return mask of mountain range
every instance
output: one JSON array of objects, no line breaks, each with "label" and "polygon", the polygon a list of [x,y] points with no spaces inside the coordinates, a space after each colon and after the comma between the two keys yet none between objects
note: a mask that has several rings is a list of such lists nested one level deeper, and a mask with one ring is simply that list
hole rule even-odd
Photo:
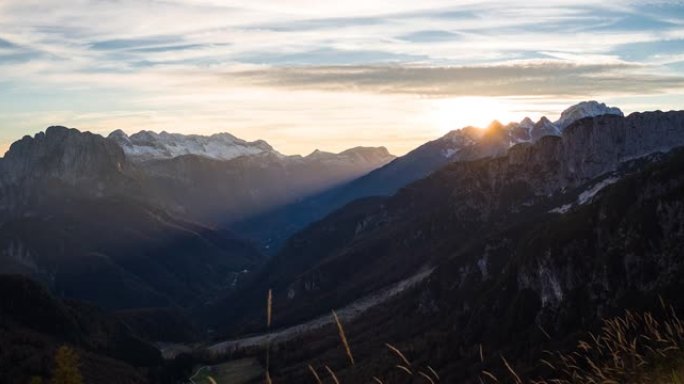
[{"label": "mountain range", "polygon": [[458,161],[466,161],[505,154],[508,149],[517,144],[535,142],[545,136],[558,136],[573,122],[584,118],[605,115],[624,116],[620,110],[595,101],[587,101],[572,106],[561,113],[559,120],[553,123],[544,116],[536,123],[529,118],[504,125],[495,120],[486,128],[467,127],[452,131],[437,139],[424,144],[389,163],[353,181],[308,197],[300,201],[277,208],[236,223],[230,227],[236,231],[261,243],[268,249],[277,250],[292,235],[309,224],[323,217],[348,203],[357,199],[372,196],[386,196],[391,195],[410,183],[425,177],[447,164]]},{"label": "mountain range", "polygon": [[[573,117],[598,114],[621,114],[618,109],[589,101],[567,109],[555,125],[543,118],[534,125],[530,119],[504,126],[496,121],[485,129],[469,127],[451,132],[396,159],[383,148],[353,148],[338,154],[316,151],[307,156],[283,156],[263,141],[247,142],[228,134],[205,136],[142,132],[130,136],[119,130],[106,137],[63,127],[50,127],[44,132],[15,142],[0,163],[0,250],[5,272],[26,274],[41,280],[62,296],[91,301],[112,309],[156,307],[194,307],[216,296],[233,290],[240,280],[266,262],[263,250],[275,253],[286,237],[356,198],[389,194],[447,164],[504,154],[514,144],[534,141],[540,131],[556,134]],[[109,282],[95,289],[91,287],[96,280]]]},{"label": "mountain range", "polygon": [[[684,145],[684,113],[676,112],[665,113],[655,112],[627,116],[607,115],[579,120],[564,130],[561,136],[547,136],[534,143],[523,143],[510,148],[505,155],[452,163],[429,176],[405,187],[393,196],[359,200],[337,211],[292,237],[283,248],[252,281],[253,286],[243,289],[240,299],[231,299],[232,304],[243,301],[248,305],[257,301],[246,292],[258,297],[268,287],[281,294],[281,321],[287,320],[286,313],[296,313],[295,322],[321,313],[307,313],[311,303],[325,303],[332,308],[403,278],[429,263],[432,256],[451,250],[437,250],[446,242],[456,249],[465,241],[476,234],[490,229],[489,219],[503,220],[506,216],[529,210],[545,201],[558,201],[558,207],[549,207],[544,213],[555,208],[564,213],[580,200],[583,193],[595,192],[620,179],[613,174],[626,162]],[[246,321],[247,309],[231,310],[242,321]],[[367,266],[362,269],[354,269],[360,262]]]},{"label": "mountain range", "polygon": [[[0,356],[0,366],[8,366],[25,347],[22,335],[28,332],[52,347],[64,342],[77,345],[91,364],[105,360],[136,382],[159,381],[165,368],[149,342],[178,342],[185,350],[196,348],[197,343],[264,332],[264,299],[271,290],[274,329],[299,325],[410,280],[411,286],[382,304],[366,308],[347,325],[364,363],[352,371],[341,367],[335,343],[315,328],[295,339],[277,344],[282,358],[272,371],[279,383],[302,382],[308,362],[332,364],[346,381],[358,382],[385,363],[376,348],[392,340],[437,368],[447,382],[477,382],[477,373],[495,363],[476,352],[485,343],[492,356],[511,355],[524,367],[550,343],[544,333],[558,335],[558,346],[574,343],[573,333],[595,326],[602,317],[629,306],[646,307],[660,295],[679,308],[684,304],[676,293],[681,291],[684,208],[684,111],[623,114],[619,109],[595,102],[582,102],[563,111],[555,123],[546,118],[455,130],[396,159],[384,148],[356,147],[337,154],[315,151],[307,156],[285,156],[263,141],[248,142],[227,134],[205,136],[142,132],[130,135],[118,130],[106,137],[61,126],[15,142],[0,163],[0,289],[27,294],[0,302],[12,317],[0,324],[0,330],[13,337],[5,344],[12,354]],[[25,319],[43,316],[30,303],[40,303],[64,332]],[[15,377],[44,372],[46,367],[23,357]],[[145,361],[133,361],[120,353],[128,350]],[[112,335],[102,344],[93,343],[101,334]],[[82,329],[91,319],[96,329]],[[390,369],[382,374],[399,380]]]},{"label": "mountain range", "polygon": [[[217,220],[225,220],[281,202],[287,202],[327,186],[336,184],[392,159],[386,149],[356,148],[337,155],[318,152],[304,158],[289,158],[273,153],[223,160],[192,154],[171,158],[141,160],[129,154],[117,140],[61,127],[50,127],[45,132],[15,142],[0,163],[0,244],[3,272],[28,274],[40,279],[64,296],[96,302],[109,308],[192,305],[201,297],[231,288],[240,275],[259,266],[264,258],[250,242],[214,225]],[[96,281],[107,282],[94,289],[92,285]],[[113,136],[123,138],[119,131]],[[145,132],[145,137],[157,137]]]}]

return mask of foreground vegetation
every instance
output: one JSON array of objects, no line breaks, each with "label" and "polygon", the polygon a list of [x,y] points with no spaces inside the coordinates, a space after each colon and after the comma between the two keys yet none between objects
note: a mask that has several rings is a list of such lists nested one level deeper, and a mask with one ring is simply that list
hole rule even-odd
[{"label": "foreground vegetation", "polygon": [[[482,370],[478,379],[479,383],[559,384],[684,384],[684,324],[672,306],[666,305],[661,299],[660,308],[657,313],[625,311],[623,315],[603,320],[603,325],[595,332],[587,332],[584,337],[579,339],[573,351],[544,351],[536,367],[525,378],[504,355],[498,357],[500,367],[492,367],[492,371]],[[396,358],[395,370],[402,373],[406,383],[426,383],[433,384],[441,381],[438,372],[429,365],[422,366],[414,363],[398,348],[385,343],[386,351]],[[310,375],[310,382],[321,384],[325,382],[339,384],[344,382],[329,365],[315,366],[309,363],[306,368]],[[340,342],[340,353],[346,357],[350,369],[354,369],[357,363],[343,325],[333,312]],[[210,370],[201,374],[202,382],[224,384],[235,383],[219,372],[230,372],[233,364],[229,363],[215,368],[217,375],[212,377]],[[255,380],[253,376],[257,371],[252,360],[249,365],[251,376],[240,383],[259,382],[273,383],[267,364],[272,357],[269,350],[266,368],[260,379]],[[377,383],[390,383],[379,376],[370,376],[364,382]],[[481,345],[479,350],[481,362],[485,362],[485,349]],[[494,368],[505,374],[494,374]],[[244,365],[245,360],[241,360],[238,365]]]}]

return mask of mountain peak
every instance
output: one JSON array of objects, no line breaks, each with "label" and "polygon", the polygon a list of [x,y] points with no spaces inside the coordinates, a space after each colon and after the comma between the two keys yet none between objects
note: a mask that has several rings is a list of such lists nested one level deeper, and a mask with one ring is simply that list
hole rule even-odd
[{"label": "mountain peak", "polygon": [[384,147],[368,147],[358,146],[343,151],[337,154],[316,149],[304,158],[308,160],[329,161],[346,161],[370,163],[377,163],[384,164],[396,158]]},{"label": "mountain peak", "polygon": [[102,179],[113,173],[118,173],[125,164],[125,157],[123,151],[113,142],[95,134],[61,126],[50,126],[43,132],[37,134],[33,137],[27,136],[12,144],[3,161],[2,170],[6,179],[14,181],[25,179],[47,179],[54,178],[69,182],[84,179]]},{"label": "mountain peak", "polygon": [[377,147],[370,147],[358,146],[346,150],[340,153],[340,155],[354,156],[369,159],[392,159],[396,157],[391,154],[387,148],[383,146]]},{"label": "mountain peak", "polygon": [[111,140],[113,140],[120,144],[125,143],[127,144],[125,145],[130,145],[130,139],[128,135],[122,130],[118,129],[109,134],[107,138]]},{"label": "mountain peak", "polygon": [[519,126],[524,128],[531,129],[535,124],[533,120],[529,117],[525,117],[519,124]]},{"label": "mountain peak", "polygon": [[479,138],[483,135],[483,129],[472,126],[467,126],[460,129],[453,130],[442,136],[439,140],[451,141],[457,144],[465,142],[470,143]]},{"label": "mountain peak", "polygon": [[540,126],[552,124],[550,120],[545,116],[542,116],[538,122],[534,125],[538,125]]},{"label": "mountain peak", "polygon": [[504,125],[500,122],[498,120],[494,120],[487,126],[486,131],[499,130],[503,129],[504,127]]},{"label": "mountain peak", "polygon": [[618,107],[610,107],[605,104],[594,100],[583,101],[568,108],[562,112],[560,118],[554,124],[562,131],[574,122],[583,118],[592,117],[609,114],[612,115],[624,116],[623,112]]},{"label": "mountain peak", "polygon": [[560,135],[560,131],[556,125],[549,120],[546,116],[542,116],[539,121],[535,124],[530,131],[530,137],[533,142],[536,141],[542,137],[551,135],[558,136]]}]

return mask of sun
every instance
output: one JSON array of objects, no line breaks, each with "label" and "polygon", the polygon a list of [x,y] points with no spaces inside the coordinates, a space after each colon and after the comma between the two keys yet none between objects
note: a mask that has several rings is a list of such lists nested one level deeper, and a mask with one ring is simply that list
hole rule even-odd
[{"label": "sun", "polygon": [[489,97],[460,97],[456,98],[433,100],[429,119],[442,133],[467,126],[473,126],[481,128],[487,127],[493,120],[497,120],[504,124],[513,121],[517,121],[523,118],[516,113],[513,105],[504,99]]}]

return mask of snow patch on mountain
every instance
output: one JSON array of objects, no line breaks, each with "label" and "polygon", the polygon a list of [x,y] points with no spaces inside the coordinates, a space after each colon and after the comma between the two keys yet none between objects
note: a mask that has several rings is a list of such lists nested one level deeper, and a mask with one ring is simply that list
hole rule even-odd
[{"label": "snow patch on mountain", "polygon": [[549,213],[556,213],[563,214],[568,212],[572,209],[573,205],[574,204],[566,204],[559,207],[549,210]]},{"label": "snow patch on mountain", "polygon": [[144,131],[129,136],[120,130],[118,130],[109,134],[109,138],[117,142],[122,148],[129,159],[136,161],[143,161],[159,159],[168,159],[186,155],[196,155],[219,160],[228,160],[243,156],[253,156],[271,154],[282,156],[264,141],[247,142],[227,133],[222,133],[209,136],[176,134],[164,132],[159,133]]},{"label": "snow patch on mountain", "polygon": [[443,150],[442,153],[445,158],[450,158],[454,156],[460,149],[452,148],[447,148]]},{"label": "snow patch on mountain", "polygon": [[609,185],[613,184],[621,179],[617,177],[609,177],[594,185],[590,188],[580,194],[577,201],[578,205],[583,205],[591,201],[595,195]]},{"label": "snow patch on mountain", "polygon": [[561,206],[550,210],[549,213],[556,213],[563,214],[569,212],[573,207],[577,206],[581,206],[591,202],[596,195],[606,187],[619,181],[621,179],[616,176],[611,176],[593,185],[581,193],[579,195],[575,202],[567,204]]}]

